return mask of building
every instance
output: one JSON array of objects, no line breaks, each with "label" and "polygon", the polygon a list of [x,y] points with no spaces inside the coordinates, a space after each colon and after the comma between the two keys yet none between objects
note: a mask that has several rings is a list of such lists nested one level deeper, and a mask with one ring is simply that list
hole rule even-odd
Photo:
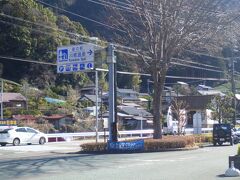
[{"label": "building", "polygon": [[33,115],[13,115],[13,117],[12,115],[13,119],[17,120],[17,124],[23,123],[25,124],[28,123],[26,124],[31,123],[35,123],[37,121],[37,117],[36,117]]},{"label": "building", "polygon": [[53,125],[55,129],[60,130],[62,126],[68,125],[72,125],[75,121],[74,117],[72,115],[58,114],[53,114],[49,116],[43,116],[42,118],[46,120]]},{"label": "building", "polygon": [[[22,109],[26,109],[27,107],[27,100],[22,94],[18,93],[3,93],[3,108],[7,108],[13,110]],[[1,101],[1,96],[0,99]]]},{"label": "building", "polygon": [[215,96],[210,95],[206,95],[204,96],[186,96],[176,97],[177,99],[177,101],[184,101],[186,104],[185,111],[186,109],[186,116],[187,120],[186,127],[190,128],[194,127],[194,115],[197,113],[201,115],[201,117],[202,127],[205,128],[212,127],[215,121],[213,120],[211,116],[211,112],[208,108],[208,106],[211,102],[214,97]]},{"label": "building", "polygon": [[123,101],[121,102],[127,102],[140,101],[138,97],[138,92],[135,91],[131,89],[122,89],[118,88],[117,90],[117,94],[118,98],[119,98]]}]

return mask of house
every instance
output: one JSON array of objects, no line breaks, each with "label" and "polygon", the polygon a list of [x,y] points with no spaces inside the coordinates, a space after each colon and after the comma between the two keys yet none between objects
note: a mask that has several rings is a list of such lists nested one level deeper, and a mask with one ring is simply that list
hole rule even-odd
[{"label": "house", "polygon": [[13,115],[12,118],[16,120],[17,120],[17,124],[22,123],[26,124],[27,122],[27,124],[30,123],[34,123],[38,120],[37,119],[34,115],[22,115],[18,114],[20,115]]},{"label": "house", "polygon": [[[8,108],[12,110],[21,109],[26,109],[27,107],[27,100],[22,94],[18,93],[3,93],[3,97],[2,95],[3,101],[3,106],[4,108]],[[1,101],[1,96],[0,99]]]},{"label": "house", "polygon": [[55,129],[60,130],[62,126],[68,125],[72,125],[75,121],[75,119],[72,115],[58,114],[53,114],[48,116],[44,116],[41,118],[45,119],[54,126]]},{"label": "house", "polygon": [[[117,112],[117,118],[118,126],[118,130],[134,130],[142,128],[140,126],[139,120],[138,122],[133,115],[129,115],[121,112]],[[103,112],[101,119],[108,120],[109,116],[109,112],[105,112],[104,114]],[[146,125],[146,119],[142,118],[143,127],[144,129],[146,127],[145,123]]]},{"label": "house", "polygon": [[80,89],[80,93],[82,96],[86,94],[91,94],[91,95],[95,94],[95,89],[96,91],[95,86],[94,84],[89,84]]},{"label": "house", "polygon": [[205,91],[213,90],[213,88],[209,86],[203,85],[198,85],[196,89],[198,90]]},{"label": "house", "polygon": [[117,95],[122,101],[123,102],[128,102],[139,101],[138,94],[139,93],[131,89],[122,89],[118,88],[117,91]]},{"label": "house", "polygon": [[[79,100],[80,101],[89,101],[94,104],[96,104],[96,99],[97,101],[96,96],[97,95],[86,94],[82,96]],[[98,97],[98,104],[100,105],[102,100],[100,100],[102,99]]]},{"label": "house", "polygon": [[[89,107],[83,108],[83,110],[86,114],[87,113],[92,116],[96,116],[96,106],[91,106],[93,107]],[[100,112],[100,106],[98,106],[98,115]]]},{"label": "house", "polygon": [[211,102],[214,97],[215,96],[210,95],[206,95],[204,96],[186,96],[176,97],[177,99],[177,101],[184,101],[186,104],[186,108],[185,108],[187,116],[186,114],[187,121],[186,126],[187,127],[192,128],[194,125],[194,115],[197,113],[201,114],[202,126],[204,128],[212,127],[215,121],[211,119],[211,112],[208,108],[208,106]]},{"label": "house", "polygon": [[153,118],[152,114],[148,112],[144,109],[139,107],[131,106],[118,106],[118,112],[124,114],[128,115],[128,117],[123,118],[121,123],[125,128],[126,129],[139,129],[144,128],[142,129],[150,128],[152,125]]}]

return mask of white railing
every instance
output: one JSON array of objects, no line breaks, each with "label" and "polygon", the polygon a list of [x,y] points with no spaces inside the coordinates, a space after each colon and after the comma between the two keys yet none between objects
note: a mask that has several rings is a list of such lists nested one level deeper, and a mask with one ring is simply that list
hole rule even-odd
[{"label": "white railing", "polygon": [[[72,140],[73,138],[80,137],[84,139],[84,138],[89,137],[94,137],[96,136],[96,132],[82,132],[78,133],[61,133],[47,134],[47,137],[50,138],[55,138],[56,141],[58,141],[58,138],[62,138],[65,140]],[[130,137],[135,135],[140,136],[141,134],[145,136],[152,136],[153,132],[153,129],[149,129],[145,130],[134,130],[122,131],[118,131],[118,135],[121,137],[125,135],[129,135]],[[202,128],[202,133],[210,133],[212,132],[212,128]],[[193,128],[186,128],[185,130],[186,134],[193,134]],[[100,136],[104,136],[104,132],[98,132],[99,137]],[[105,134],[107,136],[109,135],[108,131],[106,131]]]}]

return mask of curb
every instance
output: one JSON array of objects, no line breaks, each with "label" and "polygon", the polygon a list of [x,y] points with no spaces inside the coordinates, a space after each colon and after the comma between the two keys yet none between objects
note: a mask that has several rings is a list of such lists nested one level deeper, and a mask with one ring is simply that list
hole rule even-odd
[{"label": "curb", "polygon": [[137,151],[133,152],[135,151],[130,152],[132,151],[118,152],[120,151],[116,152],[100,151],[80,151],[75,153],[82,154],[126,154],[141,153],[149,153],[160,152],[181,151],[186,151],[195,150],[199,149],[199,146],[192,146],[194,147],[178,148],[171,148],[163,149],[155,151],[143,151],[135,152]]}]

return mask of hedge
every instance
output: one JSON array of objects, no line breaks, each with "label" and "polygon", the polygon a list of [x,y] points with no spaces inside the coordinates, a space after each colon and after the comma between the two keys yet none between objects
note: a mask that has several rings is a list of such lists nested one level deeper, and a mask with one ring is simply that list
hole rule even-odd
[{"label": "hedge", "polygon": [[193,135],[195,143],[212,143],[212,134],[202,134],[200,135]]},{"label": "hedge", "polygon": [[81,147],[81,151],[86,152],[103,152],[107,150],[107,143],[101,142],[96,143],[96,142],[94,143],[89,143],[81,144],[80,147]]},{"label": "hedge", "polygon": [[[163,151],[163,150],[174,149],[183,148],[191,146],[194,146],[194,138],[191,136],[166,136],[168,137],[164,137],[161,139],[144,139],[144,152]],[[103,152],[107,151],[107,143],[100,142],[102,143],[87,143],[80,145],[82,153],[83,152]],[[129,141],[134,141],[132,140],[126,140]]]},{"label": "hedge", "polygon": [[161,139],[145,139],[144,142],[144,150],[145,152],[154,151],[160,151],[169,149],[173,149],[184,148],[188,146],[194,146],[194,138],[189,136],[168,136]]}]

